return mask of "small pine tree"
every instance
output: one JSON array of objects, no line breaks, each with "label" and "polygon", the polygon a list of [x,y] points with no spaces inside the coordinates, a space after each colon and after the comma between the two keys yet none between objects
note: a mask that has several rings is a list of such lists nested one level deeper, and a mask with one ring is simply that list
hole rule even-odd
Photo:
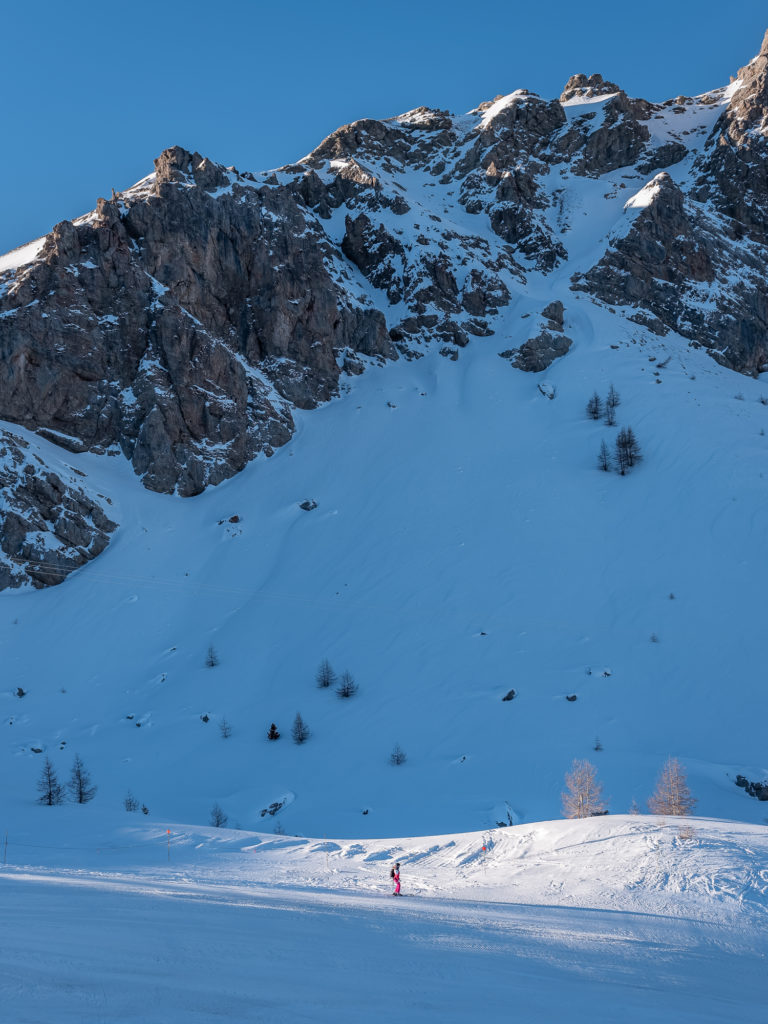
[{"label": "small pine tree", "polygon": [[599,394],[595,391],[587,403],[586,410],[588,417],[594,420],[600,420],[603,414],[603,404]]},{"label": "small pine tree", "polygon": [[270,726],[267,734],[267,738],[272,741],[276,740],[280,738],[280,734],[274,721]]},{"label": "small pine tree", "polygon": [[328,659],[324,659],[320,664],[316,673],[316,681],[319,688],[328,688],[334,685],[338,679]]},{"label": "small pine tree", "polygon": [[50,806],[58,805],[64,802],[65,795],[64,788],[59,782],[53,765],[49,758],[46,758],[40,778],[37,784],[38,793],[40,793],[39,802],[45,805]]},{"label": "small pine tree", "polygon": [[402,765],[407,760],[407,756],[398,743],[396,744],[390,756],[390,764],[397,766]]},{"label": "small pine tree", "polygon": [[631,804],[629,812],[632,815],[640,815],[640,809],[637,801],[633,798],[632,804]]},{"label": "small pine tree", "polygon": [[610,451],[604,439],[602,439],[598,457],[598,468],[606,473],[611,471],[613,464],[613,460]]},{"label": "small pine tree", "polygon": [[347,671],[342,673],[336,692],[339,698],[349,698],[355,695],[358,690],[358,685],[355,681],[353,676]]},{"label": "small pine tree", "polygon": [[611,382],[605,403],[607,408],[609,407],[613,409],[617,408],[620,403],[620,398],[619,394]]},{"label": "small pine tree", "polygon": [[228,821],[228,815],[223,810],[217,802],[214,804],[210,814],[210,824],[214,827],[225,827]]},{"label": "small pine tree", "polygon": [[616,426],[616,416],[615,407],[606,403],[605,408],[603,422],[608,426]]},{"label": "small pine tree", "polygon": [[567,791],[561,794],[562,798],[563,815],[567,818],[584,818],[601,814],[605,809],[605,802],[602,798],[602,785],[596,781],[597,772],[595,766],[585,760],[574,759],[571,769],[565,776]]},{"label": "small pine tree", "polygon": [[219,723],[219,729],[221,737],[226,740],[231,737],[232,733],[232,727],[226,719],[227,718],[223,718]]},{"label": "small pine tree", "polygon": [[310,732],[299,713],[297,713],[292,726],[292,736],[295,743],[301,745],[309,738]]},{"label": "small pine tree", "polygon": [[655,791],[648,801],[649,810],[654,814],[676,816],[686,816],[690,815],[697,801],[692,795],[688,786],[685,770],[677,758],[670,757],[663,766]]},{"label": "small pine tree", "polygon": [[129,790],[124,800],[124,807],[127,812],[136,812],[139,808],[139,802]]},{"label": "small pine tree", "polygon": [[616,440],[616,458],[617,468],[620,474],[624,475],[639,462],[643,459],[639,444],[630,426],[619,431]]},{"label": "small pine tree", "polygon": [[90,801],[95,795],[97,787],[92,785],[90,774],[84,765],[79,755],[76,754],[74,760],[69,781],[67,785],[73,800],[78,803],[82,804]]},{"label": "small pine tree", "polygon": [[211,645],[208,649],[205,661],[206,667],[211,668],[218,666],[220,663],[218,655],[214,647]]}]

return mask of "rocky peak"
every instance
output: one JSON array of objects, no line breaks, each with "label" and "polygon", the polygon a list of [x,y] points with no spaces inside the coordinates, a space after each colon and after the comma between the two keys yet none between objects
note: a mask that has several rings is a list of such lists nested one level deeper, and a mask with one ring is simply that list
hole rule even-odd
[{"label": "rocky peak", "polygon": [[587,100],[597,96],[619,93],[620,89],[616,84],[610,81],[606,82],[600,74],[593,74],[587,77],[584,73],[571,76],[568,80],[563,91],[560,96],[560,102],[564,104],[570,102],[581,100]]},{"label": "rocky peak", "polygon": [[228,178],[224,168],[197,153],[190,153],[182,147],[176,146],[164,150],[154,162],[156,176],[155,183],[155,193],[159,195],[161,187],[164,183],[188,183],[193,182],[203,189],[210,191],[228,184]]}]

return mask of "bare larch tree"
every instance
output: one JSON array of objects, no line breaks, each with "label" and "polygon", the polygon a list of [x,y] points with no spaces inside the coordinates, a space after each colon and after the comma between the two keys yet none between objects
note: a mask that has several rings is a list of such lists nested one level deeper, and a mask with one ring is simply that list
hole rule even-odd
[{"label": "bare larch tree", "polygon": [[677,816],[685,816],[690,815],[697,801],[692,795],[687,783],[687,778],[685,770],[677,758],[671,757],[665,762],[657,782],[656,790],[648,801],[648,806],[651,812],[655,814]]},{"label": "bare larch tree", "polygon": [[597,769],[588,760],[574,759],[570,771],[566,773],[565,780],[567,791],[561,794],[562,798],[563,815],[567,818],[584,818],[601,814],[605,811],[606,804],[602,797],[602,785],[597,780]]}]

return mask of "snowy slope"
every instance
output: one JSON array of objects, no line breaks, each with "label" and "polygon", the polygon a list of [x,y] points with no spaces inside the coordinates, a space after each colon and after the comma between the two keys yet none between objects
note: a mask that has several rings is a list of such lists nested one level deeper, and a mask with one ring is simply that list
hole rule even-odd
[{"label": "snowy slope", "polygon": [[[635,324],[617,332],[615,318],[578,298],[566,316],[575,348],[546,374],[558,393],[553,402],[540,395],[536,378],[515,371],[496,355],[520,329],[523,297],[499,337],[474,343],[456,364],[433,353],[414,363],[369,369],[339,400],[302,417],[293,442],[222,486],[188,501],[141,491],[121,460],[70,456],[98,490],[111,496],[120,531],[100,560],[56,589],[0,595],[4,665],[4,774],[16,783],[3,793],[4,818],[32,800],[43,748],[65,774],[76,750],[90,767],[101,790],[86,814],[119,805],[129,788],[157,814],[205,823],[215,799],[244,828],[257,826],[262,808],[291,795],[281,818],[289,832],[375,836],[487,827],[510,811],[516,821],[557,816],[563,773],[573,757],[593,757],[618,813],[644,801],[667,754],[684,760],[702,813],[761,821],[766,811],[732,783],[736,772],[760,779],[765,769],[761,575],[755,566],[766,537],[764,387],[668,340],[634,344]],[[620,392],[619,425],[632,424],[646,453],[642,466],[625,479],[596,470],[597,447],[613,430],[585,419],[585,401],[612,381]],[[355,675],[361,691],[348,702],[315,687],[314,670],[325,657]],[[297,748],[288,733],[297,710],[312,729],[311,741]],[[408,763],[394,769],[387,760],[395,742],[408,753]],[[222,663],[211,670],[203,662],[212,643]],[[272,720],[284,734],[277,744],[264,739]],[[216,723],[225,716],[234,734],[224,742]],[[320,503],[312,513],[298,509],[305,497]]]},{"label": "snowy slope", "polygon": [[[54,810],[44,835],[37,824],[8,849],[9,865],[0,870],[5,927],[0,938],[0,991],[7,1020],[91,1023],[121,1019],[169,1024],[227,1019],[242,1021],[473,1020],[580,1021],[758,1022],[764,1019],[768,842],[764,828],[692,818],[686,827],[641,816],[544,823],[481,834],[446,835],[424,840],[333,842],[179,826],[114,828],[114,820],[93,834],[73,807]],[[395,902],[389,894],[388,869],[395,856],[401,863],[404,896]]]}]

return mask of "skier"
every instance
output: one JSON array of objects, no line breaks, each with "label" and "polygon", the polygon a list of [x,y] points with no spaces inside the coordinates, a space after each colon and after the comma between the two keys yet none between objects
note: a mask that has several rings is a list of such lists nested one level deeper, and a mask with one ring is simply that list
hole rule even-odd
[{"label": "skier", "polygon": [[394,882],[395,887],[393,895],[400,895],[400,865],[398,861],[391,870],[390,875]]}]

